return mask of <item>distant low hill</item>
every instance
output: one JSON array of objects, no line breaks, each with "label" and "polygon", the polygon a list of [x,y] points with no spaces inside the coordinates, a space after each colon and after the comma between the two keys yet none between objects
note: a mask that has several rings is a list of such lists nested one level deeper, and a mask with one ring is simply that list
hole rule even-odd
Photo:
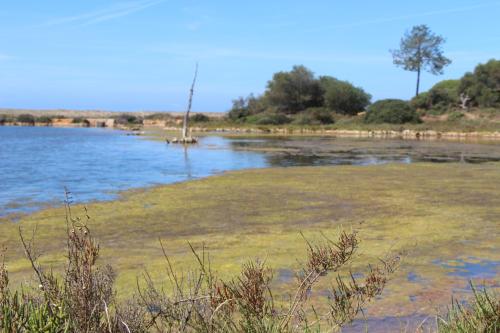
[{"label": "distant low hill", "polygon": [[[0,114],[11,115],[30,114],[37,117],[42,116],[62,117],[73,118],[79,117],[88,118],[110,118],[122,114],[131,114],[144,117],[155,114],[163,113],[168,114],[174,117],[178,117],[184,115],[184,112],[164,111],[135,111],[131,112],[94,110],[77,110],[55,109],[42,109],[38,110],[30,109],[20,109],[0,108]],[[211,117],[217,118],[222,117],[226,114],[222,112],[192,112],[193,115],[199,113],[207,114]]]}]

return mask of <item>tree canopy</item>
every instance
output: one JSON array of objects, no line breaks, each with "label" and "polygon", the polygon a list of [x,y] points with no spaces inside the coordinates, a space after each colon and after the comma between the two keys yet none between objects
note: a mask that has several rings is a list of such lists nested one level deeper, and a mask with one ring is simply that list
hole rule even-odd
[{"label": "tree canopy", "polygon": [[483,107],[500,107],[500,60],[495,60],[493,59],[485,64],[478,65],[472,73],[468,73],[461,79],[460,88],[460,92],[465,94],[471,98],[471,105]]},{"label": "tree canopy", "polygon": [[411,100],[411,105],[419,109],[438,109],[444,111],[450,108],[458,105],[459,101],[459,90],[461,82],[460,80],[445,80],[439,82],[432,87],[429,91],[420,94]]},{"label": "tree canopy", "polygon": [[364,110],[369,104],[371,99],[371,95],[367,93],[361,88],[357,87],[346,81],[342,81],[332,77],[324,76],[319,78],[324,94],[324,105],[331,110],[341,114],[354,115]]},{"label": "tree canopy", "polygon": [[443,37],[435,34],[425,25],[413,26],[412,30],[406,33],[400,42],[400,46],[398,50],[391,50],[394,64],[408,71],[417,72],[417,80],[416,95],[419,96],[420,76],[423,69],[435,75],[443,74],[444,68],[450,64],[451,60],[445,57],[443,54],[442,46],[446,40]]},{"label": "tree canopy", "polygon": [[[241,97],[233,101],[233,106],[227,115],[231,120],[241,122],[246,121],[261,124],[267,123],[271,124],[282,123],[293,121],[298,124],[329,124],[334,122],[333,113],[349,115],[354,115],[364,110],[370,103],[371,95],[367,93],[361,88],[357,87],[346,81],[342,81],[330,76],[322,76],[317,78],[312,71],[301,65],[293,67],[291,71],[284,71],[275,73],[267,85],[267,89],[262,96],[256,97],[252,94],[246,98]],[[285,117],[276,115],[285,115]]]},{"label": "tree canopy", "polygon": [[278,112],[289,113],[297,113],[311,107],[321,106],[322,102],[322,91],[318,81],[315,77],[313,72],[304,66],[294,66],[290,72],[279,72],[274,74],[272,79],[268,83],[265,95],[270,105],[274,107]]}]

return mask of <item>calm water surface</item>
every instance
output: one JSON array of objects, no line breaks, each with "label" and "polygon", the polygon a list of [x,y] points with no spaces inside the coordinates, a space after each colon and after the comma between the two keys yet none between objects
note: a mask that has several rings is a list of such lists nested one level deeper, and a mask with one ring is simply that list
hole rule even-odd
[{"label": "calm water surface", "polygon": [[170,145],[133,136],[127,136],[124,132],[102,129],[31,127],[0,127],[0,216],[14,213],[34,211],[49,205],[60,204],[64,198],[64,187],[68,188],[77,202],[114,199],[119,191],[204,177],[229,170],[275,166],[294,166],[347,164],[366,165],[393,162],[409,163],[421,161],[444,162],[479,162],[500,160],[500,144],[465,144],[461,143],[388,140],[317,138],[239,138],[234,139],[212,136],[201,138],[200,143],[186,149],[179,145]]}]

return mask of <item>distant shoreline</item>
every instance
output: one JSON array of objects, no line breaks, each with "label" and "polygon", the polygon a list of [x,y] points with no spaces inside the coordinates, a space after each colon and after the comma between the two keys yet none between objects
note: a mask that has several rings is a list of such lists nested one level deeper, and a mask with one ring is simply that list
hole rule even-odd
[{"label": "distant shoreline", "polygon": [[[173,117],[179,117],[184,115],[184,111],[117,111],[95,110],[83,110],[61,109],[28,109],[6,108],[0,108],[0,114],[16,116],[23,114],[29,114],[35,116],[41,116],[64,117],[73,118],[77,117],[104,118],[112,117],[123,114],[129,115],[142,116],[144,117],[156,114],[162,114],[169,115]],[[227,113],[223,112],[192,112],[192,114],[203,113],[218,118],[222,117]]]},{"label": "distant shoreline", "polygon": [[[500,141],[500,132],[497,127],[487,128],[474,128],[466,129],[450,124],[446,127],[440,127],[438,122],[427,122],[417,126],[393,125],[389,124],[356,126],[340,124],[320,126],[296,126],[280,125],[264,126],[226,122],[224,118],[226,112],[208,113],[193,112],[193,115],[200,114],[208,115],[210,122],[193,122],[191,128],[192,133],[212,133],[218,135],[258,135],[293,136],[317,135],[352,138],[385,138],[427,140],[447,140],[462,141],[475,140]],[[0,123],[0,126],[39,126],[75,128],[81,127],[102,128],[131,131],[136,135],[145,135],[144,131],[151,129],[166,131],[179,131],[182,124],[184,112],[127,112],[88,110],[84,111],[74,110],[37,110],[0,108],[0,115],[15,117],[28,114],[34,117],[33,122],[29,123],[24,123],[13,118]],[[142,117],[141,123],[121,123],[116,120],[121,116]],[[41,122],[42,118],[50,118],[50,122]],[[160,119],[153,117],[159,115]]]},{"label": "distant shoreline", "polygon": [[[411,130],[413,129],[389,130],[359,130],[337,129],[284,128],[276,127],[263,129],[259,128],[224,127],[218,128],[193,127],[191,129],[193,133],[198,133],[231,136],[231,135],[242,136],[248,135],[279,136],[307,136],[307,135],[352,138],[397,139],[420,140],[440,140],[467,141],[500,141],[500,132],[474,131],[469,132],[459,131]],[[104,128],[136,132],[143,136],[146,129],[160,129],[168,132],[179,131],[182,127],[155,125],[141,126],[136,128],[127,126],[115,125],[108,126],[104,125],[94,125],[90,126],[81,124],[76,124],[69,122],[62,123],[36,123],[33,125],[18,123],[10,123],[0,124],[0,126],[21,127],[45,127],[68,128]]]}]

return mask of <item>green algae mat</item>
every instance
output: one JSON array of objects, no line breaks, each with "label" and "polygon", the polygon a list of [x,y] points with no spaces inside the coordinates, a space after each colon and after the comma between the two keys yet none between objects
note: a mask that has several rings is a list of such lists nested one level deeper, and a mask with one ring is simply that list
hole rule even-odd
[{"label": "green algae mat", "polygon": [[[404,252],[403,264],[386,287],[381,298],[367,309],[368,316],[403,316],[435,313],[436,308],[448,304],[453,295],[459,297],[469,291],[468,281],[472,280],[479,285],[498,286],[500,282],[500,163],[473,164],[416,164],[403,165],[308,167],[263,169],[232,172],[199,180],[142,190],[127,192],[117,201],[88,204],[88,211],[91,216],[89,225],[101,244],[102,261],[113,265],[117,272],[117,292],[121,298],[135,293],[137,278],[146,270],[159,282],[165,275],[165,262],[159,244],[161,238],[176,267],[185,272],[196,263],[187,246],[188,241],[198,248],[205,244],[210,253],[213,268],[224,277],[234,276],[247,259],[262,258],[273,268],[276,288],[284,294],[294,282],[293,273],[305,255],[305,243],[300,233],[310,240],[322,238],[321,233],[334,237],[342,229],[357,230],[361,241],[359,252],[349,269],[355,272],[366,272],[367,266],[390,253]],[[0,244],[7,247],[6,260],[13,282],[20,284],[32,278],[29,261],[24,259],[18,236],[18,227],[29,233],[37,225],[36,247],[43,253],[42,262],[57,269],[64,260],[65,232],[64,208],[54,208],[24,217],[18,222],[0,218]],[[328,276],[315,292],[324,293],[330,284]],[[83,206],[73,206],[74,214],[83,213]]]}]

